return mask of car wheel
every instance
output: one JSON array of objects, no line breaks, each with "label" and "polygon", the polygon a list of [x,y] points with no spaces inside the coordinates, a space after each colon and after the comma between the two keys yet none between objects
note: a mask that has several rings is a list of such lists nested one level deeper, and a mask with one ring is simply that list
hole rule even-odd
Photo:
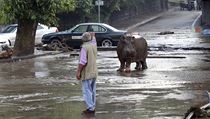
[{"label": "car wheel", "polygon": [[60,41],[57,39],[53,39],[50,44],[50,48],[54,49],[54,50],[62,48],[62,45],[61,41]]},{"label": "car wheel", "polygon": [[111,40],[110,39],[106,39],[102,41],[101,46],[104,47],[109,47],[113,46],[113,44]]}]

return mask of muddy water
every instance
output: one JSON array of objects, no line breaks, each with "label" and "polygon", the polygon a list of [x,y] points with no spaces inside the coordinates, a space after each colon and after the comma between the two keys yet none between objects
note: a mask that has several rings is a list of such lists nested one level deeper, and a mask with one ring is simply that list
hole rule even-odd
[{"label": "muddy water", "polygon": [[[107,52],[99,52],[98,64],[99,72],[99,76],[97,82],[97,109],[96,116],[90,118],[97,119],[106,119],[110,118],[115,119],[160,119],[164,118],[173,119],[181,119],[186,111],[192,104],[205,103],[207,99],[204,94],[204,90],[210,90],[209,86],[210,84],[209,79],[210,75],[209,71],[210,67],[208,60],[210,60],[208,55],[200,55],[203,51],[192,52],[184,50],[185,58],[180,59],[150,58],[147,59],[149,69],[139,72],[134,70],[130,73],[122,73],[116,72],[119,66],[118,59],[110,57],[116,56],[116,51],[109,51]],[[81,92],[81,85],[75,78],[75,72],[78,61],[78,57],[70,57],[69,54],[60,54],[62,55],[48,56],[12,63],[4,63],[0,65],[0,115],[1,119],[80,119],[87,118],[80,115],[81,111],[85,108]],[[182,55],[182,51],[180,51],[167,53],[171,55]],[[155,55],[163,55],[163,51],[159,52],[155,52]],[[132,68],[133,70],[136,64],[132,64]]]}]

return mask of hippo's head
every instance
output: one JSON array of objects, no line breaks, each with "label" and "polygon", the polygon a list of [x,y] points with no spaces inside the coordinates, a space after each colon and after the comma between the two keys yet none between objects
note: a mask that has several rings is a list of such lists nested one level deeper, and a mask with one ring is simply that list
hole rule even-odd
[{"label": "hippo's head", "polygon": [[131,59],[135,57],[136,53],[136,52],[135,48],[133,44],[134,44],[135,37],[131,36],[133,35],[126,34],[121,38],[120,43],[120,44],[122,48],[122,57],[126,59]]}]

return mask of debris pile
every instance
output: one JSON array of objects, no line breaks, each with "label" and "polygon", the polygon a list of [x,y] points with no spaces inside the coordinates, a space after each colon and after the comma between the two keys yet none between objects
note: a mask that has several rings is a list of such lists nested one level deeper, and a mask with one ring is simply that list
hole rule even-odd
[{"label": "debris pile", "polygon": [[189,109],[185,115],[184,119],[210,119],[210,92],[206,91],[205,92],[207,95],[208,99],[208,103],[202,106],[193,106]]},{"label": "debris pile", "polygon": [[210,119],[210,107],[205,107],[207,108],[203,109],[197,106],[192,106],[187,112],[185,115],[185,118],[183,119]]},{"label": "debris pile", "polygon": [[13,49],[6,45],[0,47],[3,49],[0,51],[0,59],[4,59],[11,58],[11,57],[13,53]]},{"label": "debris pile", "polygon": [[74,49],[70,47],[66,44],[65,43],[62,43],[58,44],[45,44],[40,47],[37,47],[38,50],[49,51],[63,51],[68,52],[69,51],[73,51]]}]

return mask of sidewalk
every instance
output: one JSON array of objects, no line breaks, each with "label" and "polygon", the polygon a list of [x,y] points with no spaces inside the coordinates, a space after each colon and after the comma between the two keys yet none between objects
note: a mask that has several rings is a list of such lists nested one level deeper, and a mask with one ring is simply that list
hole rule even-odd
[{"label": "sidewalk", "polygon": [[0,63],[13,62],[21,61],[22,60],[34,58],[42,56],[50,55],[54,55],[59,54],[64,52],[60,51],[47,51],[39,52],[39,53],[35,51],[35,53],[34,54],[25,56],[13,57],[5,59],[0,59]]},{"label": "sidewalk", "polygon": [[130,20],[118,22],[119,23],[115,26],[119,29],[127,30],[128,32],[132,32],[135,28],[148,23],[157,19],[164,15],[164,14],[168,12],[174,11],[179,8],[175,7],[173,8],[172,8],[167,11],[160,13],[159,13],[155,15],[144,15],[144,17],[140,16],[141,17],[134,18]]}]

